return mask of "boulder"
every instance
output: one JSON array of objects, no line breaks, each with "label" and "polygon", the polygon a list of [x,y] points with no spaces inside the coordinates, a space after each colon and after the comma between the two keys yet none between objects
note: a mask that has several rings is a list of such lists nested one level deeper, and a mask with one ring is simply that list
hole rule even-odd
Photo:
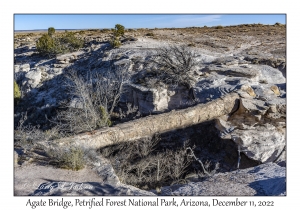
[{"label": "boulder", "polygon": [[30,65],[28,64],[22,64],[24,65],[20,65],[20,71],[22,71],[26,72],[30,71]]},{"label": "boulder", "polygon": [[239,109],[234,114],[227,118],[219,118],[216,122],[216,127],[220,132],[220,138],[229,139],[233,140],[236,144],[247,157],[262,163],[273,162],[278,159],[285,147],[285,128],[286,124],[285,119],[285,111],[278,111],[281,110],[285,110],[282,105],[267,103],[269,102],[253,99],[248,99],[242,98],[240,100]]},{"label": "boulder", "polygon": [[41,70],[39,69],[35,70],[32,70],[25,74],[25,78],[28,80],[26,80],[27,84],[28,85],[32,88],[34,88],[40,83],[41,77]]},{"label": "boulder", "polygon": [[60,55],[56,57],[56,62],[59,64],[68,64],[70,61],[71,63],[77,60],[78,56],[82,54],[84,52],[80,51],[77,51],[79,52],[76,52]]},{"label": "boulder", "polygon": [[253,69],[254,68],[259,71],[260,71],[259,80],[263,80],[270,84],[279,84],[284,83],[286,82],[286,78],[283,75],[281,71],[277,69],[267,65],[253,65]]}]

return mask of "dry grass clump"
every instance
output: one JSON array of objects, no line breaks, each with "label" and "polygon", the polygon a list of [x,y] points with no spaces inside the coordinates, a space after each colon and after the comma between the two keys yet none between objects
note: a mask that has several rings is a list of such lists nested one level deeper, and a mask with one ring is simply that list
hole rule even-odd
[{"label": "dry grass clump", "polygon": [[165,47],[160,49],[156,52],[151,60],[151,62],[155,65],[157,70],[156,73],[159,79],[166,84],[171,85],[181,85],[187,87],[188,89],[192,87],[193,81],[194,78],[189,74],[199,65],[196,54],[187,47],[183,45],[178,46],[174,44],[173,46]]},{"label": "dry grass clump", "polygon": [[18,124],[18,125],[14,131],[14,141],[15,145],[20,146],[24,148],[30,149],[31,148],[37,143],[41,141],[50,141],[56,139],[62,138],[66,136],[66,134],[60,130],[60,128],[56,126],[48,130],[41,130],[39,126],[35,126],[29,125],[25,126],[24,124],[27,119],[27,114],[25,113],[21,118]]},{"label": "dry grass clump", "polygon": [[82,148],[78,147],[72,147],[67,149],[57,148],[52,148],[48,149],[47,154],[51,160],[49,164],[55,165],[60,168],[73,170],[77,171],[84,168],[85,163],[84,158],[84,152]]},{"label": "dry grass clump", "polygon": [[70,98],[76,98],[81,106],[71,106],[69,102],[66,102],[66,104],[62,105],[63,111],[59,112],[55,120],[54,120],[62,130],[68,133],[75,134],[87,131],[92,131],[98,128],[112,125],[112,121],[110,119],[112,113],[118,102],[123,89],[123,84],[127,81],[129,77],[125,67],[109,71],[105,74],[91,73],[88,77],[94,79],[87,79],[79,75],[77,71],[71,70],[66,77],[67,78],[66,85]]},{"label": "dry grass clump", "polygon": [[172,150],[168,149],[162,151],[159,147],[159,143],[161,140],[159,136],[155,135],[154,137],[133,142],[118,144],[112,147],[108,147],[100,149],[100,153],[110,160],[113,167],[121,182],[135,186],[144,189],[154,189],[163,185],[169,185],[173,183],[177,183],[185,178],[185,176],[192,161],[185,146],[181,148]]}]

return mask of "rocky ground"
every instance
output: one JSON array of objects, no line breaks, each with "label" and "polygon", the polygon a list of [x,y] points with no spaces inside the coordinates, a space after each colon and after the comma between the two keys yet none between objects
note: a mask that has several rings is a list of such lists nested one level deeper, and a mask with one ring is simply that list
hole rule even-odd
[{"label": "rocky ground", "polygon": [[[42,130],[50,130],[49,119],[56,114],[62,102],[68,101],[71,107],[81,107],[80,101],[68,96],[68,89],[65,85],[65,73],[75,69],[80,75],[86,75],[90,72],[102,72],[112,67],[128,69],[129,79],[123,87],[125,91],[121,94],[118,106],[122,109],[129,104],[138,109],[140,121],[135,121],[135,129],[138,129],[145,116],[155,115],[158,123],[162,121],[160,113],[176,113],[171,111],[201,104],[214,103],[218,99],[235,92],[239,98],[235,108],[229,112],[213,118],[211,131],[215,133],[206,138],[199,147],[204,148],[211,142],[211,148],[221,144],[227,144],[210,158],[223,157],[231,161],[220,160],[222,166],[218,174],[205,179],[194,177],[184,179],[189,183],[182,185],[165,186],[155,191],[145,191],[121,183],[110,164],[101,157],[81,171],[77,172],[54,168],[46,164],[40,164],[34,149],[19,145],[15,147],[17,161],[15,169],[15,195],[69,195],[73,193],[80,195],[202,195],[285,195],[286,139],[286,26],[278,24],[272,25],[249,24],[229,27],[211,27],[175,29],[127,29],[122,40],[122,47],[113,50],[108,42],[112,36],[110,31],[92,30],[77,32],[77,36],[85,40],[85,46],[76,52],[60,55],[53,58],[40,57],[36,52],[35,41],[42,35],[38,33],[28,34],[15,34],[15,79],[21,88],[23,97],[20,103],[15,106],[15,130],[26,112],[27,116],[24,124],[38,125]],[[181,86],[170,86],[163,84],[150,72],[156,72],[156,67],[149,62],[158,49],[172,45],[185,45],[193,53],[199,64],[189,74],[193,78],[192,85],[193,100],[191,100],[191,91]],[[59,187],[60,182],[89,184],[93,190],[72,191]],[[43,190],[38,187],[23,188],[25,182],[36,182],[49,186],[56,185],[51,191]],[[204,136],[206,126],[195,129],[196,133]],[[242,170],[237,171],[236,165],[240,154],[242,155],[241,166]],[[117,125],[122,122],[120,115],[113,125],[126,128],[125,124]],[[129,138],[136,139],[140,138],[134,134]],[[24,176],[25,171],[30,171],[30,176]],[[198,158],[203,158],[203,154],[209,152],[205,150]],[[193,121],[188,126],[193,126],[198,123]],[[208,114],[216,110],[207,110]],[[219,140],[211,141],[212,137]],[[102,135],[100,130],[96,135]],[[187,135],[183,138],[193,138]],[[222,152],[227,155],[219,156]],[[181,116],[179,120],[186,120]],[[174,131],[180,128],[174,127]]]}]

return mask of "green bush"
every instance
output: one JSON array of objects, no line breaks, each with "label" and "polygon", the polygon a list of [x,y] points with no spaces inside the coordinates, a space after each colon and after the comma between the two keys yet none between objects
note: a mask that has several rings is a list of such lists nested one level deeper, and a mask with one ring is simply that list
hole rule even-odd
[{"label": "green bush", "polygon": [[120,43],[119,37],[124,35],[125,29],[125,27],[119,24],[116,24],[115,26],[115,30],[114,28],[113,31],[114,36],[110,41],[110,45],[115,48],[117,48],[121,46],[121,41]]},{"label": "green bush", "polygon": [[53,27],[49,27],[51,28],[48,28],[48,34],[51,38],[54,33],[55,33],[55,29]]},{"label": "green bush", "polygon": [[79,39],[75,37],[75,33],[71,32],[65,32],[61,39],[59,40],[61,45],[67,46],[65,47],[68,48],[69,51],[73,51],[77,50],[82,47],[83,47],[84,41]]},{"label": "green bush", "polygon": [[18,103],[21,97],[21,93],[18,85],[15,80],[14,83],[14,100],[15,104]]},{"label": "green bush", "polygon": [[125,32],[125,27],[119,24],[117,24],[115,25],[114,36],[119,37],[119,36],[123,36]]},{"label": "green bush", "polygon": [[62,34],[63,35],[57,37],[53,37],[48,34],[45,34],[41,37],[40,37],[36,43],[36,46],[37,50],[41,55],[50,57],[54,56],[58,54],[76,51],[77,50],[82,47],[83,47],[84,41],[79,39],[75,37],[75,33],[66,31],[66,32]]},{"label": "green bush", "polygon": [[55,42],[53,38],[47,34],[43,34],[41,38],[38,39],[36,43],[36,48],[39,53],[43,55],[50,55],[55,54]]}]

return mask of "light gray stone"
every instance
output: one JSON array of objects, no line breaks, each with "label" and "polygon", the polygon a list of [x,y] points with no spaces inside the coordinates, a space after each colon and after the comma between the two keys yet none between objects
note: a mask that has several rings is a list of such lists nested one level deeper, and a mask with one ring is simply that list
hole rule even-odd
[{"label": "light gray stone", "polygon": [[268,162],[272,162],[278,159],[285,147],[285,111],[281,112],[279,111],[283,105],[278,105],[270,104],[264,101],[253,99],[248,99],[242,98],[240,100],[239,109],[231,116],[226,119],[219,118],[216,122],[216,127],[220,132],[220,137],[233,140],[240,148],[243,153],[248,157],[259,162],[265,163]]},{"label": "light gray stone", "polygon": [[274,84],[279,84],[286,83],[286,79],[283,75],[281,71],[275,68],[265,65],[253,65],[253,69],[254,68],[260,71],[259,81],[260,80],[265,80],[269,83]]},{"label": "light gray stone", "polygon": [[28,64],[22,64],[24,65],[20,65],[20,71],[22,71],[26,72],[30,71],[30,65]]},{"label": "light gray stone", "polygon": [[75,108],[80,108],[80,109],[84,108],[84,105],[82,101],[78,98],[73,98],[70,102],[69,106]]},{"label": "light gray stone", "polygon": [[27,78],[27,83],[31,88],[35,88],[40,82],[41,78],[41,70],[37,69],[38,70],[32,70],[25,74],[25,78]]},{"label": "light gray stone", "polygon": [[179,108],[183,106],[189,102],[189,91],[184,87],[173,87],[165,88],[167,87],[148,88],[140,85],[132,84],[125,84],[124,87],[124,93],[121,97],[120,101],[125,104],[130,103],[135,106],[139,107],[139,111],[143,114],[156,113]]},{"label": "light gray stone", "polygon": [[20,69],[20,65],[14,65],[14,73],[18,73]]}]

